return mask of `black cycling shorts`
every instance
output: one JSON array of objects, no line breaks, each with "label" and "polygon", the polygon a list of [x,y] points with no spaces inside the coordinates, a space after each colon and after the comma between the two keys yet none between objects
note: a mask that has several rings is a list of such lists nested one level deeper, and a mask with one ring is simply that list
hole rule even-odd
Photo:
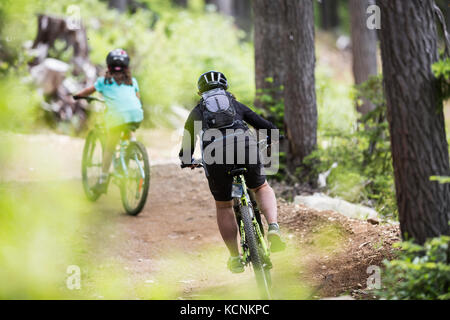
[{"label": "black cycling shorts", "polygon": [[[232,189],[233,178],[226,173],[232,169],[233,169],[233,166],[227,165],[207,165],[206,169],[208,173],[207,177],[210,190],[213,196],[216,201],[228,201],[232,200],[232,195],[231,197]],[[246,167],[247,171],[244,175],[245,180],[248,188],[252,189],[257,188],[263,185],[266,180],[266,176],[261,172],[262,166],[259,164],[253,164],[249,165],[243,165],[238,167]]]},{"label": "black cycling shorts", "polygon": [[[264,184],[266,180],[266,177],[263,171],[263,167],[260,160],[259,153],[256,147],[249,147],[248,142],[245,148],[245,157],[242,164],[238,164],[237,152],[236,145],[234,145],[234,161],[230,164],[206,164],[206,174],[208,181],[210,190],[216,201],[228,201],[232,200],[232,187],[233,177],[227,174],[230,171],[237,168],[245,168],[248,170],[244,175],[245,180],[248,188],[252,189],[257,188]],[[256,152],[255,157],[250,157],[250,153]],[[226,158],[226,147],[224,150],[224,158]],[[253,162],[249,161],[253,158]]]}]

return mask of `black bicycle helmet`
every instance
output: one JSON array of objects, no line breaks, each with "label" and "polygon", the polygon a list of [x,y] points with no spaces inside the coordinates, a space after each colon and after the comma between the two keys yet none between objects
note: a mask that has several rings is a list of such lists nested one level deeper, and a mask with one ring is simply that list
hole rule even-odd
[{"label": "black bicycle helmet", "polygon": [[216,71],[209,71],[205,73],[204,73],[199,77],[198,82],[198,87],[199,93],[201,93],[217,88],[222,88],[225,90],[229,89],[228,88],[228,84],[227,79],[223,73]]},{"label": "black bicycle helmet", "polygon": [[129,65],[130,60],[128,55],[126,51],[122,49],[116,49],[112,51],[107,55],[106,61],[108,68],[115,71],[119,71],[123,69],[123,68],[127,68]]}]

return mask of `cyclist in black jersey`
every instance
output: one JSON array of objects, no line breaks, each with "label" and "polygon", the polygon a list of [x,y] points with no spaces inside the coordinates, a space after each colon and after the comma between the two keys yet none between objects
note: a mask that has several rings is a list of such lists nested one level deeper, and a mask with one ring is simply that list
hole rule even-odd
[{"label": "cyclist in black jersey", "polygon": [[[238,228],[232,206],[232,177],[226,173],[239,161],[239,149],[237,145],[239,140],[244,143],[245,154],[240,158],[246,160],[238,166],[246,168],[245,178],[247,185],[254,193],[260,209],[268,222],[268,238],[273,252],[284,250],[285,245],[281,238],[279,227],[277,221],[277,207],[276,198],[273,190],[268,183],[262,169],[262,165],[257,151],[256,161],[251,161],[251,151],[256,149],[251,147],[257,145],[247,133],[249,129],[247,124],[257,129],[267,129],[268,141],[270,141],[271,129],[277,129],[274,125],[254,112],[248,107],[237,101],[233,95],[227,92],[228,84],[225,74],[215,71],[210,71],[201,75],[198,81],[198,91],[202,98],[195,108],[191,111],[185,125],[182,147],[179,154],[182,164],[194,166],[192,157],[198,136],[202,135],[201,143],[203,154],[203,162],[210,190],[215,200],[218,226],[222,237],[230,253],[228,268],[235,273],[244,272],[244,267],[239,252],[237,238]],[[205,152],[215,144],[214,148],[223,147],[222,157],[213,158],[214,160],[221,159],[225,161],[205,161]],[[216,130],[212,140],[207,130]],[[230,152],[234,153],[228,159],[232,159],[232,163],[225,160]],[[217,139],[217,132],[222,132],[222,138]],[[219,122],[227,124],[224,126],[214,126]],[[208,127],[208,122],[213,124]],[[229,134],[230,130],[234,134]]]}]

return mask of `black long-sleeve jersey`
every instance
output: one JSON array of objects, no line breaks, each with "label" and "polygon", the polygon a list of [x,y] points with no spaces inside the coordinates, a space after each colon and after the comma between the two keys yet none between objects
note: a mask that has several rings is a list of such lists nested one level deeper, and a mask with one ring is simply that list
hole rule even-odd
[{"label": "black long-sleeve jersey", "polygon": [[[179,154],[180,158],[187,159],[187,158],[183,157],[183,150],[190,150],[190,155],[189,160],[191,159],[194,152],[197,137],[202,126],[196,126],[195,121],[202,122],[202,110],[200,102],[190,113],[184,127],[185,131],[182,142],[182,146]],[[235,120],[243,122],[250,125],[256,129],[265,129],[269,130],[269,136],[271,129],[277,129],[276,126],[269,121],[263,118],[257,114],[248,107],[241,103],[236,100],[233,100],[236,112]]]}]

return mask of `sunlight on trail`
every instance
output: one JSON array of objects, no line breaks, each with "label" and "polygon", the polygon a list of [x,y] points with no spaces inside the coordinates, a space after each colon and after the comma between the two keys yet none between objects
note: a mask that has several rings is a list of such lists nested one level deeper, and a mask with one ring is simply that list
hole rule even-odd
[{"label": "sunlight on trail", "polygon": [[[191,252],[181,252],[175,248],[154,260],[156,271],[141,275],[139,281],[132,281],[126,266],[120,264],[117,260],[105,261],[97,261],[97,269],[89,273],[88,298],[100,299],[105,298],[121,299],[125,298],[150,299],[171,299],[201,300],[205,299],[220,300],[235,300],[239,299],[250,300],[260,298],[252,269],[248,267],[243,274],[231,274],[226,267],[226,263],[228,256],[224,246],[220,245],[201,248]],[[284,252],[272,254],[271,258],[274,266],[271,272],[273,283],[273,299],[290,300],[312,299],[317,289],[312,288],[307,268],[310,263],[317,257],[332,256],[340,251],[344,237],[336,226],[331,225],[318,229],[311,237],[309,244],[300,246],[298,240],[292,235],[285,234],[289,239],[287,248]]]},{"label": "sunlight on trail", "polygon": [[[249,300],[260,299],[252,269],[248,268],[243,274],[231,274],[226,267],[227,254],[225,248],[221,246],[209,246],[194,252],[182,252],[174,250],[154,260],[157,271],[146,274],[138,281],[132,281],[127,267],[114,259],[97,261],[95,269],[89,270],[88,275],[84,280],[85,285],[80,293],[82,297],[90,299],[166,299],[171,300],[175,299],[198,300],[210,299],[215,300],[235,300],[240,299]],[[275,266],[272,270],[272,278],[274,283],[273,292],[274,298],[287,300],[300,299],[310,299],[312,295],[312,289],[302,282],[301,275],[303,271],[299,268],[302,252],[293,244],[283,253],[272,254],[272,260]]]},{"label": "sunlight on trail", "polygon": [[[154,275],[154,281],[143,298],[150,299],[168,298],[173,299],[193,299],[197,300],[210,299],[260,299],[253,271],[250,267],[242,274],[232,274],[226,269],[227,253],[223,246],[202,248],[201,253],[197,252],[188,253],[178,252],[171,253],[157,261],[160,271]],[[274,266],[271,273],[274,284],[273,293],[275,299],[306,299],[310,297],[311,291],[305,284],[300,283],[298,261],[301,257],[301,252],[292,245],[283,253],[272,254],[272,259]],[[167,289],[173,287],[172,294],[176,292],[176,296],[167,296]]]},{"label": "sunlight on trail", "polygon": [[311,240],[311,244],[313,245],[313,250],[318,254],[335,254],[339,252],[342,248],[344,239],[345,238],[344,234],[345,232],[340,225],[336,224],[330,224],[322,227],[314,233]]},{"label": "sunlight on trail", "polygon": [[81,170],[80,166],[84,140],[77,138],[54,134],[39,134],[33,135],[11,134],[0,132],[0,146],[1,150],[7,150],[4,161],[2,161],[2,169],[0,169],[0,181],[37,181],[46,180],[79,179]]}]

